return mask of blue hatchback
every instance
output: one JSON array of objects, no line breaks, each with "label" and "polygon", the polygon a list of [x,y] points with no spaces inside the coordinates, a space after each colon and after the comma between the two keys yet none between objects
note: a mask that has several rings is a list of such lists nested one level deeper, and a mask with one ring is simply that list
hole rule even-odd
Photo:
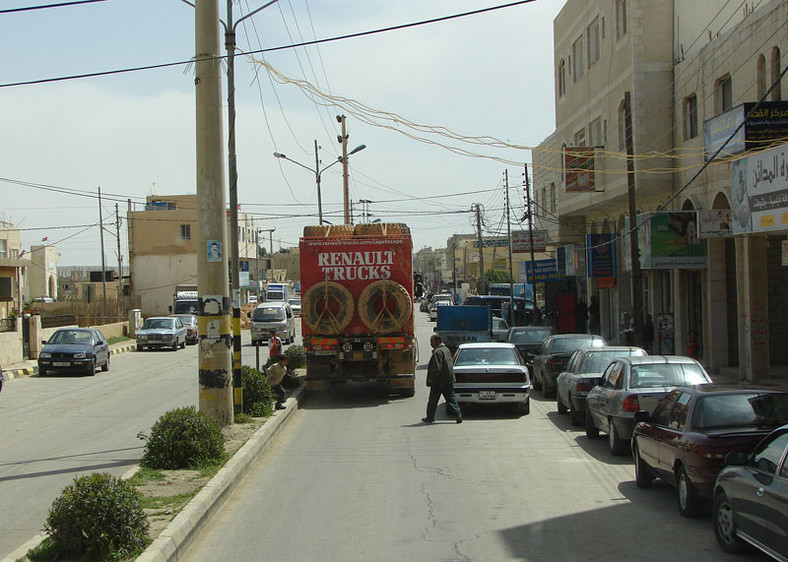
[{"label": "blue hatchback", "polygon": [[95,328],[61,328],[54,333],[44,344],[38,358],[38,368],[40,376],[45,376],[50,371],[80,371],[92,376],[99,366],[104,371],[109,370],[110,364],[109,344],[101,331]]}]

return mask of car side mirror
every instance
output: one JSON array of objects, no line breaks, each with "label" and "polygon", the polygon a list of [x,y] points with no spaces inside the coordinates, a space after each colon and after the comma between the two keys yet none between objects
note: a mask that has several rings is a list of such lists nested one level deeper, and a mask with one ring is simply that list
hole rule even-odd
[{"label": "car side mirror", "polygon": [[649,422],[651,418],[651,417],[648,411],[645,411],[641,410],[636,412],[635,411],[634,418],[635,423],[645,422]]},{"label": "car side mirror", "polygon": [[741,451],[732,451],[727,453],[725,457],[725,461],[726,465],[743,466],[746,464],[748,458],[747,454]]}]

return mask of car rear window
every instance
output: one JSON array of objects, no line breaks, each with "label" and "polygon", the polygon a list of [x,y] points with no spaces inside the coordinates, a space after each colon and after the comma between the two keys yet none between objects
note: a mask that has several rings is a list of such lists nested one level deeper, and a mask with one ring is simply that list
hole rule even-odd
[{"label": "car rear window", "polygon": [[517,343],[524,344],[535,344],[543,342],[552,332],[548,329],[543,330],[513,330],[511,335],[510,342],[517,344]]},{"label": "car rear window", "polygon": [[460,350],[455,362],[455,366],[490,365],[514,365],[518,364],[517,358],[512,348],[468,348]]},{"label": "car rear window", "polygon": [[284,308],[259,308],[254,311],[252,318],[253,321],[263,322],[278,321],[282,321],[286,319]]},{"label": "car rear window", "polygon": [[622,357],[635,355],[640,356],[645,355],[645,352],[639,349],[631,349],[633,350],[601,351],[588,353],[580,366],[579,371],[580,374],[587,373],[603,373],[611,361],[617,358]]},{"label": "car rear window", "polygon": [[587,346],[591,346],[593,339],[589,337],[588,338],[580,337],[578,338],[560,338],[553,340],[550,346],[550,353],[564,353],[573,351],[581,347]]},{"label": "car rear window", "polygon": [[695,409],[693,420],[693,426],[700,428],[731,427],[741,427],[765,425],[776,426],[788,423],[788,393],[748,393],[744,394],[715,395],[701,398]]},{"label": "car rear window", "polygon": [[664,363],[633,366],[630,375],[630,388],[649,388],[670,387],[684,385],[702,384],[711,382],[699,366],[689,363]]}]

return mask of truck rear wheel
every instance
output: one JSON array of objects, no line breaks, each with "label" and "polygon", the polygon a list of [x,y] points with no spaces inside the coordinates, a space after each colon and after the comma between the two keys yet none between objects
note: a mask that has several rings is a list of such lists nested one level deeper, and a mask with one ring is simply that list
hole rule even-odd
[{"label": "truck rear wheel", "polygon": [[310,329],[317,333],[335,335],[340,333],[350,324],[355,310],[353,297],[349,290],[336,282],[324,281],[314,285],[307,290],[302,299],[302,319]]},{"label": "truck rear wheel", "polygon": [[412,314],[412,300],[406,288],[397,282],[389,280],[380,280],[372,283],[363,290],[359,298],[359,315],[364,324],[368,326],[371,332],[377,334],[394,332],[400,329],[410,318]]}]

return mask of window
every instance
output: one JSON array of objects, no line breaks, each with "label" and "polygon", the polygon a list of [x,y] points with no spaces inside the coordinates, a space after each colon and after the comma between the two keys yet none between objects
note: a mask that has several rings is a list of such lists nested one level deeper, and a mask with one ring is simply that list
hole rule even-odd
[{"label": "window", "polygon": [[183,240],[187,240],[191,239],[191,225],[187,224],[183,224],[181,225],[180,226],[180,231],[181,239]]},{"label": "window", "polygon": [[589,140],[589,146],[600,146],[604,145],[604,141],[602,135],[602,123],[601,118],[597,118],[590,123],[588,128]]},{"label": "window", "polygon": [[566,65],[565,60],[561,59],[558,66],[558,91],[559,97],[564,95],[566,92]]},{"label": "window", "polygon": [[7,258],[8,256],[8,250],[7,243],[8,243],[6,239],[0,239],[0,258]]},{"label": "window", "polygon": [[730,75],[726,75],[716,81],[715,88],[716,113],[719,114],[726,112],[732,108],[733,95],[732,90],[732,83]]},{"label": "window", "polygon": [[619,107],[618,114],[618,151],[626,151],[626,104],[622,102]]},{"label": "window", "polygon": [[[559,155],[559,167],[561,171],[561,180],[564,181],[565,179],[565,171],[566,173],[565,164],[566,144],[562,144],[561,152]],[[543,201],[544,204],[544,198]]]},{"label": "window", "polygon": [[685,98],[683,106],[684,120],[684,140],[688,140],[694,138],[698,135],[698,117],[697,96],[693,94]]},{"label": "window", "polygon": [[771,52],[771,60],[770,85],[776,83],[775,87],[771,92],[771,101],[781,101],[781,83],[779,80],[781,72],[780,59],[780,51],[779,47],[774,47]]},{"label": "window", "polygon": [[615,0],[616,37],[617,40],[622,38],[627,32],[627,13],[626,0]]},{"label": "window", "polygon": [[574,81],[578,81],[584,75],[584,37],[581,35],[574,43],[572,46],[572,57],[571,61]]},{"label": "window", "polygon": [[788,432],[779,434],[774,438],[761,443],[756,449],[753,455],[753,465],[757,468],[769,474],[774,475],[787,446],[788,446]]},{"label": "window", "polygon": [[601,19],[600,29],[601,33],[601,39],[605,39],[606,34],[605,24],[606,22],[604,15]]},{"label": "window", "polygon": [[673,390],[662,400],[657,404],[651,417],[651,422],[656,425],[666,426],[668,422],[668,418],[670,414],[671,410],[681,394],[681,391],[677,390]]},{"label": "window", "polygon": [[757,62],[757,67],[756,69],[757,73],[756,77],[757,97],[759,99],[764,95],[767,89],[766,80],[766,61],[764,55],[759,55]]},{"label": "window", "polygon": [[668,425],[671,428],[679,431],[683,431],[686,424],[688,411],[688,406],[691,396],[687,393],[682,393],[671,413]]},{"label": "window", "polygon": [[588,43],[587,50],[588,64],[589,68],[600,59],[600,30],[598,18],[595,18],[587,29],[587,39]]},{"label": "window", "polygon": [[555,184],[551,183],[549,187],[549,198],[550,196],[549,204],[550,212],[556,212],[556,199]]},{"label": "window", "polygon": [[586,145],[586,134],[585,127],[576,132],[574,136],[574,146],[578,147]]},{"label": "window", "polygon": [[547,190],[546,188],[542,188],[541,202],[542,208],[541,206],[542,211],[545,211],[547,206]]}]

